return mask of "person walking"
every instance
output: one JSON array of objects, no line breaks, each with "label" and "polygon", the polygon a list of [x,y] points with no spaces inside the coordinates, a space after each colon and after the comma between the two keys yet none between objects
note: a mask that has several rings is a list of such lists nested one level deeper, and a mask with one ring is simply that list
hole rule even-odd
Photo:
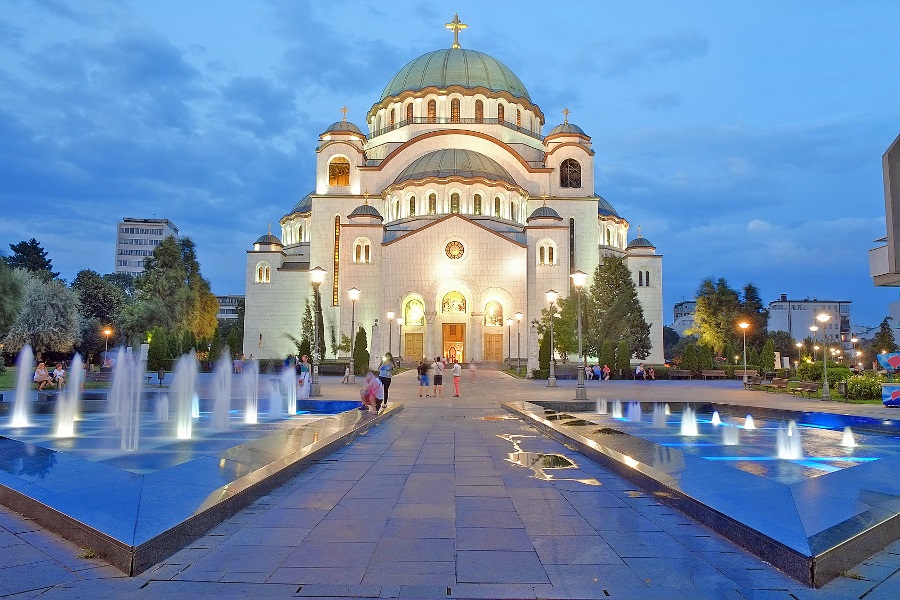
[{"label": "person walking", "polygon": [[389,388],[391,384],[394,365],[392,353],[388,352],[385,355],[379,369],[379,378],[384,388],[382,408],[386,408],[389,400]]},{"label": "person walking", "polygon": [[436,357],[434,362],[431,366],[434,374],[433,376],[435,393],[435,397],[442,397],[443,393],[443,374],[444,366],[441,357]]},{"label": "person walking", "polygon": [[460,382],[462,370],[460,363],[456,360],[453,365],[452,370],[453,379],[454,387],[454,397],[460,397]]},{"label": "person walking", "polygon": [[421,398],[424,390],[425,392],[425,396],[430,398],[428,374],[428,365],[423,358],[418,364],[417,368],[417,372],[419,383],[419,387],[418,394]]},{"label": "person walking", "polygon": [[470,361],[468,369],[469,369],[470,379],[471,384],[476,382],[476,372],[477,368],[475,363],[474,360]]},{"label": "person walking", "polygon": [[303,355],[298,369],[299,373],[299,386],[298,399],[310,399],[311,383],[311,365],[309,364],[307,355]]},{"label": "person walking", "polygon": [[341,382],[343,384],[348,384],[349,382],[350,372],[349,363],[345,368],[343,378]]}]

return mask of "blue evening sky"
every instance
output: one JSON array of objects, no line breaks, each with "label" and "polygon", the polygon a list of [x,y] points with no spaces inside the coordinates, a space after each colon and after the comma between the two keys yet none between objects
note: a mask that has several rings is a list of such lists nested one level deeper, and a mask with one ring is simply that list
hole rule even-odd
[{"label": "blue evening sky", "polygon": [[871,286],[866,253],[885,232],[881,156],[900,130],[900,2],[888,1],[507,1],[486,2],[171,0],[115,1],[7,0],[0,7],[0,242],[3,246],[36,236],[68,281],[80,268],[113,271],[116,222],[123,217],[167,217],[198,244],[202,268],[217,294],[244,293],[245,250],[313,187],[316,136],[348,106],[348,118],[364,128],[363,117],[392,76],[411,58],[451,45],[452,35],[442,27],[457,11],[470,28],[460,34],[461,45],[494,55],[519,76],[547,117],[545,131],[562,120],[562,109],[592,137],[598,174],[596,190],[636,227],[664,253],[665,321],[672,322],[671,304],[693,295],[703,276],[725,277],[736,288],[753,281],[767,302],[780,295],[853,300],[853,323],[877,324],[898,292]]}]

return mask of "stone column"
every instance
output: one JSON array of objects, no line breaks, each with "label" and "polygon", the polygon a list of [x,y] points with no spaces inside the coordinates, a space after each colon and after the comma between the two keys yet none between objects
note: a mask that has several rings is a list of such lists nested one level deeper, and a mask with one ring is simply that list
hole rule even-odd
[{"label": "stone column", "polygon": [[436,312],[426,312],[425,317],[426,326],[425,328],[424,353],[429,361],[440,354],[440,347],[442,339],[442,327]]},{"label": "stone column", "polygon": [[532,371],[539,368],[538,353],[539,347],[537,326],[536,323],[531,323],[527,330],[527,360],[528,370],[527,377],[532,378]]},{"label": "stone column", "polygon": [[378,320],[376,318],[371,330],[369,368],[373,369],[377,371],[382,359],[382,341],[380,336]]},{"label": "stone column", "polygon": [[469,361],[473,360],[477,362],[483,362],[484,358],[483,353],[483,313],[479,312],[474,312],[470,314],[470,333],[467,334],[467,342],[469,354]]}]

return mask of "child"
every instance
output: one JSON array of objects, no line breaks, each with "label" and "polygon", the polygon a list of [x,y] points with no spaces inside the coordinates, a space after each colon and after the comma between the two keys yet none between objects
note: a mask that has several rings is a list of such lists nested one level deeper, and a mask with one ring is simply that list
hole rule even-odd
[{"label": "child", "polygon": [[63,369],[63,365],[61,363],[57,363],[53,372],[52,373],[52,379],[56,382],[58,389],[62,388],[64,384],[66,375],[66,371]]}]

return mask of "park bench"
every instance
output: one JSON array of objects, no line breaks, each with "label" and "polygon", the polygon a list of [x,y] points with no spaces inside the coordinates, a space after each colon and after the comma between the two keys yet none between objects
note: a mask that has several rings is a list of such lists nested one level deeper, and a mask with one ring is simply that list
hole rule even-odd
[{"label": "park bench", "polygon": [[668,375],[669,379],[691,379],[693,373],[689,370],[682,370],[672,369],[674,370],[669,370]]},{"label": "park bench", "polygon": [[[735,368],[734,373],[734,378],[737,379],[743,378],[745,371],[739,368]],[[747,369],[746,372],[747,377],[754,377],[759,376],[758,370],[752,369]]]},{"label": "park bench", "polygon": [[754,376],[747,379],[748,380],[742,384],[747,389],[754,389],[758,386],[761,386],[763,383],[763,378],[759,376]]},{"label": "park bench", "polygon": [[770,391],[774,392],[779,391],[786,391],[789,389],[788,385],[791,380],[784,378],[772,378],[771,382],[764,386],[766,391]]},{"label": "park bench", "polygon": [[85,382],[110,382],[112,373],[109,371],[101,371],[99,372],[89,372],[85,373]]},{"label": "park bench", "polygon": [[819,382],[813,382],[801,381],[794,387],[790,389],[791,393],[801,395],[805,394],[811,398],[813,394],[817,394],[819,389]]},{"label": "park bench", "polygon": [[701,373],[704,379],[726,379],[726,370],[703,370]]}]

